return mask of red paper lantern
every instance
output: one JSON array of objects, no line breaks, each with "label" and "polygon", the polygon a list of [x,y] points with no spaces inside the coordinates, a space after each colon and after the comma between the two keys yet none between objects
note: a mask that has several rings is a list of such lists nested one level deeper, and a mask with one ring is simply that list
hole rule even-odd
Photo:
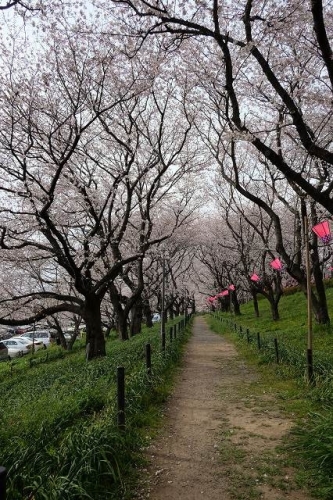
[{"label": "red paper lantern", "polygon": [[313,227],[312,228],[312,229],[317,236],[321,239],[324,244],[328,244],[330,242],[332,238],[329,223],[328,221],[323,221]]}]

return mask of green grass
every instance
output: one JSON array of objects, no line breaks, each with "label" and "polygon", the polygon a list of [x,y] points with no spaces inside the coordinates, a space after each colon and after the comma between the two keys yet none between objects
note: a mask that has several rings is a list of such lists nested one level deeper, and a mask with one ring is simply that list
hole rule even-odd
[{"label": "green grass", "polygon": [[[297,466],[299,473],[298,482],[307,485],[315,497],[327,500],[333,499],[333,337],[331,327],[317,324],[313,320],[313,351],[315,384],[308,383],[306,354],[307,344],[307,306],[304,294],[297,293],[282,297],[279,308],[281,320],[272,321],[268,302],[263,299],[259,301],[260,318],[255,317],[252,302],[242,305],[240,317],[218,313],[208,319],[213,330],[226,336],[233,341],[244,358],[262,372],[265,383],[265,391],[277,394],[282,406],[294,419],[296,426],[289,441],[285,446],[292,463]],[[333,312],[333,288],[327,288],[327,296],[329,311]],[[274,338],[278,339],[280,363],[276,364],[276,355],[274,345]],[[257,337],[259,331],[261,342],[261,349],[258,348]],[[251,342],[247,340],[247,328]]]},{"label": "green grass", "polygon": [[[268,301],[263,298],[259,301],[259,306],[260,318],[255,318],[252,301],[241,306],[241,316],[234,318],[238,324],[255,331],[260,331],[263,335],[267,334],[274,334],[280,340],[285,340],[298,346],[302,345],[306,350],[307,342],[307,302],[304,294],[300,292],[292,295],[282,296],[279,305],[280,317],[280,321],[272,321]],[[327,344],[333,348],[333,334],[332,327],[325,325],[318,325],[313,320],[313,332],[314,350],[325,350]],[[333,287],[326,290],[329,311],[333,312]]]},{"label": "green grass", "polygon": [[[0,412],[0,464],[8,468],[8,500],[33,498],[37,500],[76,499],[128,499],[132,497],[131,489],[141,457],[140,451],[154,431],[159,420],[159,409],[170,390],[173,374],[179,362],[189,329],[176,341],[168,342],[165,354],[161,352],[159,324],[124,343],[110,338],[107,343],[107,356],[87,363],[82,345],[69,354],[55,347],[47,358],[31,366],[26,358],[15,360],[14,369],[10,370],[8,366],[1,367],[0,378],[1,403]],[[126,375],[126,431],[122,432],[117,426],[116,387],[117,366],[124,366]],[[149,342],[152,348],[152,377],[148,376],[145,363],[145,345]],[[34,359],[39,360],[38,352]]]}]

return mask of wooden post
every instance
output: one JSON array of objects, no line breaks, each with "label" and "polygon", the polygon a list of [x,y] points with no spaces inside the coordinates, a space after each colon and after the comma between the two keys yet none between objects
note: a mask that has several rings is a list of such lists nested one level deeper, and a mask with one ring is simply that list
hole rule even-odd
[{"label": "wooden post", "polygon": [[150,377],[151,373],[151,346],[148,342],[148,344],[146,344],[146,350],[145,348],[146,358],[146,364],[147,372]]},{"label": "wooden post", "polygon": [[307,348],[307,357],[308,375],[308,379],[309,383],[313,384],[314,383],[314,379],[313,362],[313,353],[312,349]]},{"label": "wooden post", "polygon": [[89,359],[90,347],[90,343],[87,343],[86,348],[86,360],[88,363]]},{"label": "wooden post", "polygon": [[6,485],[7,471],[4,467],[0,466],[0,499],[2,500],[6,500]]},{"label": "wooden post", "polygon": [[125,430],[125,371],[124,367],[117,367],[117,393],[118,413],[117,415],[118,427],[121,430]]}]

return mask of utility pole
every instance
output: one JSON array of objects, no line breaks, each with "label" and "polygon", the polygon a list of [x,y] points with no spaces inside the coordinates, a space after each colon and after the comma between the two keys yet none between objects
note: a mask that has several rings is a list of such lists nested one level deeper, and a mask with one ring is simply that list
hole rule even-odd
[{"label": "utility pole", "polygon": [[166,278],[165,273],[166,269],[165,268],[165,258],[163,255],[162,264],[162,283],[161,312],[161,334],[162,348],[162,352],[165,353],[165,347],[166,343],[165,334],[165,280]]},{"label": "utility pole", "polygon": [[305,256],[306,272],[307,294],[307,360],[308,380],[311,385],[314,381],[313,364],[313,347],[312,316],[311,286],[311,268],[310,259],[309,244],[308,225],[308,221],[306,209],[305,200],[302,199],[302,204],[301,206],[302,210],[303,224],[304,238]]}]

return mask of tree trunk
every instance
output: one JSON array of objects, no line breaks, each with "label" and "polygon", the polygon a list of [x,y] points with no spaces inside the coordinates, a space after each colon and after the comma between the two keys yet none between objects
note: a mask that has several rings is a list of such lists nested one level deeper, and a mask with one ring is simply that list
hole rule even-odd
[{"label": "tree trunk", "polygon": [[317,297],[312,291],[311,296],[312,309],[315,317],[316,322],[319,324],[330,324],[330,318],[328,312],[326,298],[326,294],[324,294],[324,297]]},{"label": "tree trunk", "polygon": [[139,299],[138,300],[134,305],[131,312],[130,337],[131,335],[131,337],[140,333],[141,331],[142,322],[143,316],[143,306],[142,301],[143,300]]},{"label": "tree trunk", "polygon": [[117,329],[120,340],[124,341],[129,339],[127,324],[127,317],[124,313],[122,309],[120,308],[117,312]]},{"label": "tree trunk", "polygon": [[150,305],[148,300],[144,300],[143,307],[143,313],[145,318],[146,324],[146,326],[150,328],[153,326],[152,319],[152,313]]},{"label": "tree trunk", "polygon": [[90,360],[94,358],[104,356],[106,355],[105,344],[105,340],[104,335],[102,330],[101,313],[101,300],[94,295],[86,297],[84,309],[82,316],[86,323],[86,337],[87,359]]},{"label": "tree trunk", "polygon": [[53,317],[53,324],[49,322],[48,321],[49,326],[54,326],[57,332],[57,336],[56,341],[58,345],[60,344],[63,349],[68,350],[68,346],[60,323],[56,317]]},{"label": "tree trunk", "polygon": [[234,312],[234,313],[236,316],[240,316],[241,315],[240,306],[237,295],[236,291],[233,291],[232,294],[232,301]]},{"label": "tree trunk", "polygon": [[172,300],[172,302],[168,309],[169,311],[169,316],[170,320],[173,320],[174,318],[174,300]]},{"label": "tree trunk", "polygon": [[316,246],[312,254],[313,273],[317,294],[316,298],[312,292],[312,299],[313,309],[315,317],[317,323],[322,324],[330,324],[330,319],[328,311],[327,303],[326,292],[323,280],[323,275],[318,253],[318,249]]},{"label": "tree trunk", "polygon": [[273,321],[277,321],[280,319],[278,307],[280,299],[283,293],[283,290],[281,286],[281,274],[276,273],[274,276],[272,281],[267,283],[266,287],[267,291],[264,295],[268,300],[270,304],[270,307]]},{"label": "tree trunk", "polygon": [[196,312],[196,308],[194,296],[191,300],[191,314],[193,314],[193,316]]},{"label": "tree trunk", "polygon": [[259,318],[259,308],[258,304],[257,295],[255,291],[252,291],[253,301],[254,309],[255,313],[255,317]]},{"label": "tree trunk", "polygon": [[270,307],[273,321],[277,321],[280,319],[278,307],[278,303],[273,299],[269,299]]}]

